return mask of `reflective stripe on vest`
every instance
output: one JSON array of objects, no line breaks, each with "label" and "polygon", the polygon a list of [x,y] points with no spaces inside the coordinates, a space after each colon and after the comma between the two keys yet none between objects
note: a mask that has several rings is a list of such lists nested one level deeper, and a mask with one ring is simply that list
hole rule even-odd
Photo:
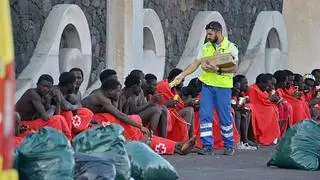
[{"label": "reflective stripe on vest", "polygon": [[[224,73],[218,74],[214,72],[209,72],[203,71],[199,78],[203,83],[209,86],[219,87],[224,88],[232,88],[233,86],[233,73]],[[205,43],[203,49],[203,57],[213,56],[216,52],[217,51],[220,53],[230,53],[234,45],[230,42],[228,40],[225,36],[224,39],[219,46],[210,42]]]}]

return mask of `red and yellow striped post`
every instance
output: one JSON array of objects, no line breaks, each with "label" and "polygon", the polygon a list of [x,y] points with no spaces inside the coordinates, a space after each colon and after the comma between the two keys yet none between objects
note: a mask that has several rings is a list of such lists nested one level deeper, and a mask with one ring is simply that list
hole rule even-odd
[{"label": "red and yellow striped post", "polygon": [[15,87],[14,66],[13,61],[14,57],[13,42],[10,9],[9,0],[0,0],[0,65],[0,180],[8,179],[9,180],[14,180],[18,179],[16,171],[12,170],[12,159],[14,123],[14,97]]}]

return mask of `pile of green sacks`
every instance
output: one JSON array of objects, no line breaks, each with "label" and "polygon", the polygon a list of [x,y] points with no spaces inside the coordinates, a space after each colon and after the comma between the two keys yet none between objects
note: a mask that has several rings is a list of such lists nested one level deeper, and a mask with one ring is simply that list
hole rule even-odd
[{"label": "pile of green sacks", "polygon": [[284,136],[277,147],[271,159],[267,164],[267,166],[275,166],[281,168],[293,169],[310,170],[314,171],[320,169],[320,122],[313,120],[305,120],[288,129]]},{"label": "pile of green sacks", "polygon": [[161,180],[159,179],[173,180],[178,179],[177,173],[172,165],[159,155],[154,152],[146,145],[142,143],[131,141],[126,143],[123,130],[119,125],[111,125],[109,126],[99,126],[91,130],[80,133],[72,140],[72,146],[63,134],[49,127],[43,128],[36,133],[29,134],[15,152],[15,167],[19,172],[20,179],[28,179],[47,180],[56,179],[63,180],[80,179],[95,180],[99,179],[112,180]]}]

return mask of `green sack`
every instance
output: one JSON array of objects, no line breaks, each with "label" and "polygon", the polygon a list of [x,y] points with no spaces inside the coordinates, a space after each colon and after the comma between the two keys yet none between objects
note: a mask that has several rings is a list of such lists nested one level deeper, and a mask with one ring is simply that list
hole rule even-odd
[{"label": "green sack", "polygon": [[267,164],[269,166],[276,166],[280,168],[296,169],[309,170],[315,170],[319,169],[320,147],[320,126],[319,122],[312,120],[305,120],[288,129],[281,141],[277,147],[271,159]]},{"label": "green sack", "polygon": [[77,180],[114,180],[116,175],[116,170],[114,165],[106,160],[95,156],[82,153],[76,153],[75,156],[75,160],[74,179]]},{"label": "green sack", "polygon": [[136,180],[174,180],[178,179],[178,175],[176,171],[172,165],[166,160],[162,157],[156,153],[145,144],[140,142],[132,141],[131,142],[127,142],[125,146],[129,156],[131,164],[131,176]]},{"label": "green sack", "polygon": [[99,126],[95,128],[88,131],[83,132],[77,135],[73,140],[72,145],[75,151],[75,152],[79,152],[91,154],[104,159],[108,159],[108,161],[115,165],[116,169],[116,180],[126,180],[130,179],[130,170],[131,168],[129,158],[125,149],[124,144],[125,142],[124,131],[122,127],[114,124],[115,125],[104,126]]},{"label": "green sack", "polygon": [[18,165],[17,163],[20,179],[27,180],[72,180],[73,178],[74,156],[74,152],[69,141],[67,139],[62,133],[54,129],[46,127],[39,130],[38,132],[29,134],[25,139],[22,144],[18,147],[16,152],[17,154]]}]

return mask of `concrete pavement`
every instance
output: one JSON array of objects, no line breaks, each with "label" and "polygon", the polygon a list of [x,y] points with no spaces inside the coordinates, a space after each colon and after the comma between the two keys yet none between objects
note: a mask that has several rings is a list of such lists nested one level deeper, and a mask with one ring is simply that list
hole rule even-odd
[{"label": "concrete pavement", "polygon": [[236,152],[235,156],[223,156],[221,151],[217,151],[214,156],[201,156],[193,154],[185,156],[179,156],[177,155],[164,157],[175,167],[179,174],[181,180],[251,180],[320,180],[320,171],[315,172],[309,171],[293,170],[273,168],[267,167],[266,164],[271,157],[274,147],[264,147],[256,151],[246,151]]}]

